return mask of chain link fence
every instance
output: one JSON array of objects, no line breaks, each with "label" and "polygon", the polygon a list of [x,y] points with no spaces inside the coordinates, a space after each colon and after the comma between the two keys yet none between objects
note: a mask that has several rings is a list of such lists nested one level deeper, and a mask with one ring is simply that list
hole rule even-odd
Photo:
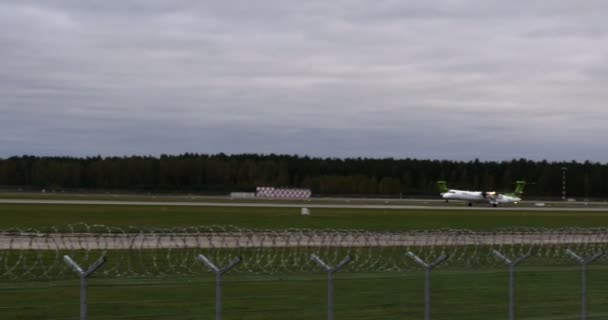
[{"label": "chain link fence", "polygon": [[[82,274],[102,256],[106,263],[87,274],[88,288],[87,313],[90,319],[139,318],[162,319],[217,319],[218,308],[223,309],[223,319],[322,319],[332,317],[336,319],[423,319],[481,319],[507,318],[546,319],[608,319],[608,287],[607,260],[603,253],[608,251],[608,228],[533,229],[523,228],[478,232],[463,230],[439,230],[396,232],[373,232],[358,230],[315,230],[301,229],[267,230],[226,227],[197,227],[158,229],[133,227],[123,228],[80,224],[39,230],[17,229],[0,231],[0,317],[8,319],[85,319],[78,310],[82,295]],[[222,274],[221,284],[218,288],[218,271],[232,263]],[[66,264],[66,256],[81,268],[80,272],[71,264]],[[516,266],[518,283],[513,280]],[[433,269],[433,283],[429,281]]]}]

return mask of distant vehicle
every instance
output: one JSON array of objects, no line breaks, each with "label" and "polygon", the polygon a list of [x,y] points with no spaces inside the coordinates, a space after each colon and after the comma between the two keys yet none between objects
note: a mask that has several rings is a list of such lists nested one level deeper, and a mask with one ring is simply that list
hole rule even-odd
[{"label": "distant vehicle", "polygon": [[516,187],[513,193],[505,194],[501,194],[494,191],[469,191],[452,189],[448,189],[446,181],[437,181],[438,188],[443,199],[447,202],[451,200],[468,202],[468,206],[472,206],[474,201],[475,202],[487,203],[495,208],[500,204],[517,204],[521,199],[526,183],[525,181],[516,181]]}]

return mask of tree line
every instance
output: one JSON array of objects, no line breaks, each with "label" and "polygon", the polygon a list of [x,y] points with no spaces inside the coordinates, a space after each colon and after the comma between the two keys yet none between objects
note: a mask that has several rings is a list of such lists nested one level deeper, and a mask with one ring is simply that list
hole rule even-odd
[{"label": "tree line", "polygon": [[224,193],[234,191],[254,191],[256,186],[295,187],[311,188],[314,195],[389,196],[437,195],[436,180],[446,180],[451,188],[505,191],[513,190],[515,180],[526,180],[529,184],[526,189],[526,196],[560,197],[562,189],[562,168],[567,168],[566,180],[568,197],[602,198],[608,196],[608,164],[585,162],[554,162],[519,159],[499,162],[474,160],[469,162],[441,160],[353,158],[314,158],[305,156],[246,154],[229,155],[221,154],[187,154],[177,155],[106,157],[99,156],[86,158],[21,156],[0,159],[0,185],[6,188],[43,189],[55,191],[103,190],[149,192]]}]

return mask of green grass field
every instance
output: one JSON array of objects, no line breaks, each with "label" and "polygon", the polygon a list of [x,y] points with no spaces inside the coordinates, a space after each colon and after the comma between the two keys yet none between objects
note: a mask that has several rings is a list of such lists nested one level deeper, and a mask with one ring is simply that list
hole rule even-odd
[{"label": "green grass field", "polygon": [[392,210],[370,209],[327,209],[313,208],[309,217],[301,216],[298,208],[262,208],[163,206],[72,205],[6,204],[0,204],[0,229],[17,227],[22,228],[43,228],[51,226],[79,223],[100,224],[112,226],[175,227],[206,225],[232,225],[247,228],[338,228],[376,230],[403,230],[449,228],[480,230],[494,230],[498,228],[521,227],[556,228],[563,227],[587,227],[608,226],[608,212],[560,211],[510,211],[497,209],[479,210]]},{"label": "green grass field", "polygon": [[[182,227],[197,225],[232,225],[247,228],[336,228],[398,231],[399,230],[453,228],[479,230],[493,230],[512,227],[535,227],[544,228],[608,226],[608,212],[544,211],[508,211],[491,209],[481,211],[330,209],[312,209],[311,217],[301,217],[297,208],[258,208],[84,205],[15,205],[1,204],[0,208],[1,228],[35,228],[43,230],[49,227],[75,223],[100,224],[111,226]],[[171,275],[134,278],[128,275],[111,278],[101,273],[90,280],[89,309],[91,319],[212,319],[214,312],[214,277],[210,274]],[[224,319],[325,319],[326,283],[324,274],[320,272],[273,275],[234,273],[226,274]],[[336,319],[421,319],[423,311],[423,272],[410,270],[406,272],[368,273],[338,273],[336,279]],[[465,270],[458,267],[440,268],[433,273],[433,319],[467,320],[507,319],[507,268],[492,267]],[[580,298],[580,272],[576,265],[530,264],[522,267],[517,276],[517,319],[558,320],[579,318]],[[66,280],[64,276],[49,280],[16,279],[0,278],[0,319],[78,319],[78,283],[74,274],[74,280]],[[608,319],[608,267],[604,259],[589,269],[589,301],[590,319]]]},{"label": "green grass field", "polygon": [[[163,279],[93,279],[89,282],[90,319],[212,319],[214,312],[214,278],[210,275],[206,277],[186,278],[171,277]],[[224,291],[224,319],[325,319],[326,283],[324,275],[260,276],[226,274]],[[335,283],[336,319],[421,319],[423,310],[423,280],[421,272],[384,274],[338,274]],[[433,275],[433,319],[461,320],[507,319],[507,274],[504,269],[488,270],[438,270]],[[517,275],[517,319],[578,319],[579,305],[579,273],[577,268],[522,268]],[[56,281],[2,282],[0,286],[0,319],[78,319],[78,282],[74,280]],[[608,267],[591,268],[589,282],[589,301],[590,319],[608,319]]]}]

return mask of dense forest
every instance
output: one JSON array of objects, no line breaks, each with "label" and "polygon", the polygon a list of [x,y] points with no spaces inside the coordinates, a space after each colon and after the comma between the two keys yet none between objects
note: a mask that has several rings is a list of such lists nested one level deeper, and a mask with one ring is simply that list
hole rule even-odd
[{"label": "dense forest", "polygon": [[608,165],[588,162],[552,162],[521,159],[499,162],[485,162],[477,160],[465,162],[439,160],[347,158],[315,158],[286,155],[262,155],[252,154],[224,155],[184,154],[180,155],[113,157],[89,157],[85,158],[20,156],[0,160],[0,186],[6,189],[38,190],[43,188],[52,191],[89,191],[102,190],[168,193],[224,193],[232,191],[254,191],[256,186],[295,187],[307,187],[312,189],[314,195],[387,196],[391,197],[429,195],[437,194],[435,181],[446,180],[451,188],[504,191],[513,190],[515,180],[527,180],[526,195],[540,197],[560,197],[562,187],[562,167],[567,167],[567,189],[569,197],[590,198],[604,198],[608,196]]}]

